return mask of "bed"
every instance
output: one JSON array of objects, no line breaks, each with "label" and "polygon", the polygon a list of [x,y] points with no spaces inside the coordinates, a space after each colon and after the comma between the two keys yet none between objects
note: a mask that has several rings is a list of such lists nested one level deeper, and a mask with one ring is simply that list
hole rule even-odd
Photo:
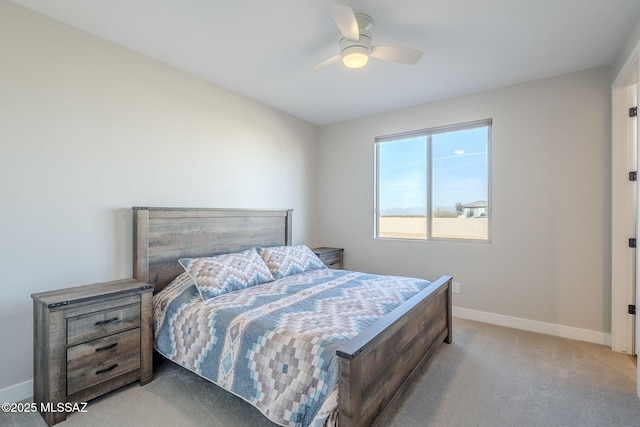
[{"label": "bed", "polygon": [[[258,284],[208,298],[185,271],[184,260],[198,260],[222,254],[251,253],[268,254],[270,250],[292,250],[302,245],[291,245],[292,210],[276,210],[164,208],[135,207],[133,211],[134,225],[134,277],[155,284],[156,337],[155,348],[160,353],[250,402],[277,424],[302,426],[313,425],[366,426],[383,424],[413,376],[443,342],[452,343],[451,309],[452,277],[444,276],[433,282],[394,276],[381,276],[345,270],[333,270],[319,266],[279,277],[273,269],[274,277]],[[177,324],[179,319],[192,319],[195,315],[183,310],[190,309],[201,314],[198,327],[183,322],[182,327],[190,333],[195,328],[200,342],[195,353],[180,353],[176,333],[160,328],[165,324]],[[373,314],[368,312],[360,316],[349,316],[360,308],[357,295],[378,295]],[[322,317],[329,319],[344,317],[351,320],[350,326],[336,334],[326,334],[327,325],[322,323]],[[257,312],[266,312],[273,323],[267,332],[258,329]],[[286,398],[268,396],[268,389],[273,389]],[[302,343],[301,333],[311,337],[312,343]],[[257,365],[269,366],[270,372],[254,369]],[[312,357],[302,355],[305,348],[311,348]],[[312,312],[311,306],[323,308],[317,313]],[[317,332],[312,332],[311,322],[316,322]],[[239,324],[248,325],[247,329],[239,330]]]}]

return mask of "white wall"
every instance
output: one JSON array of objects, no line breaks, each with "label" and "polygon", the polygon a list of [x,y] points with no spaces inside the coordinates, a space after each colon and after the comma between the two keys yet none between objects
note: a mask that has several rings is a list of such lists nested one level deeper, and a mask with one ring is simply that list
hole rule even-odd
[{"label": "white wall", "polygon": [[0,341],[3,345],[0,367],[0,401],[19,399],[32,395],[32,318],[31,293],[64,287],[128,277],[132,274],[131,206],[253,207],[294,209],[293,241],[314,244],[316,223],[318,132],[317,127],[30,11],[5,0],[0,0],[0,197],[0,262],[3,270],[0,279]]},{"label": "white wall", "polygon": [[[319,234],[322,244],[345,247],[345,268],[381,273],[408,275],[434,279],[443,274],[451,274],[461,285],[461,292],[453,297],[457,309],[471,310],[549,325],[559,325],[605,339],[610,330],[610,68],[599,68],[420,106],[390,113],[324,126],[320,130]],[[373,239],[374,177],[374,137],[379,136],[488,118],[492,118],[492,243],[420,242]]]}]

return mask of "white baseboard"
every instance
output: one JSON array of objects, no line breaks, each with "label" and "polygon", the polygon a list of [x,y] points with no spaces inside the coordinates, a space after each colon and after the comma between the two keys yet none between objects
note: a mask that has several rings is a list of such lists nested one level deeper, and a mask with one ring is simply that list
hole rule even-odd
[{"label": "white baseboard", "polygon": [[453,307],[453,316],[465,319],[518,329],[572,339],[599,344],[611,347],[611,334],[607,333],[560,325],[525,319],[474,310],[458,307]]},{"label": "white baseboard", "polygon": [[14,403],[28,398],[33,396],[33,380],[29,380],[24,382],[7,387],[0,390],[0,402]]}]

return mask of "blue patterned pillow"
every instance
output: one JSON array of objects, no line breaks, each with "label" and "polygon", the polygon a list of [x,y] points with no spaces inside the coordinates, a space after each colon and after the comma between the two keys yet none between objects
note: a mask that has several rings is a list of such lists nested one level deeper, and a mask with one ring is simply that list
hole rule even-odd
[{"label": "blue patterned pillow", "polygon": [[294,246],[285,246],[262,248],[258,248],[258,252],[268,267],[271,273],[275,279],[280,279],[291,275],[322,268],[327,268],[325,264],[305,245],[298,245]]},{"label": "blue patterned pillow", "polygon": [[211,257],[193,258],[183,258],[178,261],[194,281],[203,300],[207,300],[228,292],[253,286],[261,283],[273,281],[274,279],[265,263],[254,249],[250,249],[241,252],[224,254]]}]

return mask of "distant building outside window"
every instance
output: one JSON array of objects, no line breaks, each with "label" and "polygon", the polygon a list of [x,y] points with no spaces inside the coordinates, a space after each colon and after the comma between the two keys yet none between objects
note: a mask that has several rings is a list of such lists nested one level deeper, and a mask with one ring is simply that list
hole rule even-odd
[{"label": "distant building outside window", "polygon": [[491,119],[475,122],[375,138],[376,169],[375,210],[375,238],[422,240],[457,239],[476,241],[490,241],[490,155]]}]

